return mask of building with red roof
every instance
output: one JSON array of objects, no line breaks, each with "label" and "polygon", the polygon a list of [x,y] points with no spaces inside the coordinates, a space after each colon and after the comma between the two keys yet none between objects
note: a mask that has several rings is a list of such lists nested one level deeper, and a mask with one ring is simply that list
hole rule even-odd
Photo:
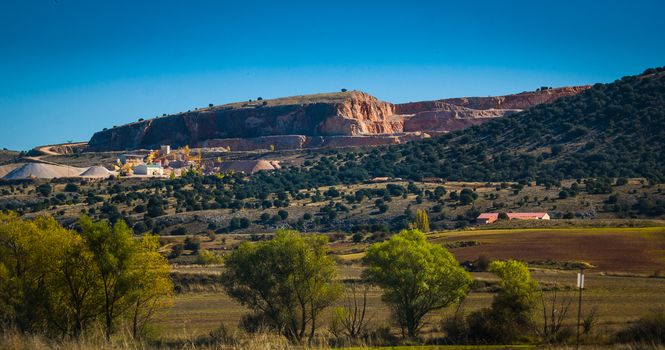
[{"label": "building with red roof", "polygon": [[494,222],[498,220],[499,213],[482,213],[477,217],[476,221],[481,224],[489,224]]},{"label": "building with red roof", "polygon": [[[508,220],[550,220],[549,214],[545,212],[534,212],[518,213],[510,212],[506,213]],[[476,221],[480,224],[490,224],[498,220],[499,216],[499,213],[482,213],[477,217]]]}]

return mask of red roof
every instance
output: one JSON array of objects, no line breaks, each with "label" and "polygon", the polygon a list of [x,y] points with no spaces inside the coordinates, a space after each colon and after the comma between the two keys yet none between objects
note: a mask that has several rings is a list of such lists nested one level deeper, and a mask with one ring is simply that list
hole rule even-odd
[{"label": "red roof", "polygon": [[479,219],[487,219],[498,218],[499,213],[482,213],[476,218]]},{"label": "red roof", "polygon": [[534,212],[530,213],[528,212],[526,213],[507,213],[507,216],[512,219],[513,218],[541,218],[543,217],[548,213],[544,212]]}]

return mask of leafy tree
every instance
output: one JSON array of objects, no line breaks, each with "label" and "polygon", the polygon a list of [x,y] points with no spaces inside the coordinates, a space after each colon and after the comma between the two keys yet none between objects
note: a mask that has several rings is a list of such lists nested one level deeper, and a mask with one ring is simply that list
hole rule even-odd
[{"label": "leafy tree", "polygon": [[230,296],[251,309],[255,315],[265,320],[267,325],[279,331],[293,341],[300,342],[307,336],[311,340],[316,330],[321,311],[332,304],[340,292],[340,286],[334,282],[336,275],[334,260],[327,253],[326,237],[315,235],[302,236],[296,231],[278,231],[272,240],[259,242],[254,244],[247,242],[240,245],[225,261],[226,270],[223,276],[224,287]]},{"label": "leafy tree", "polygon": [[169,275],[171,267],[157,251],[159,244],[156,237],[146,236],[140,241],[134,241],[129,228],[121,221],[112,227],[107,221],[93,223],[88,217],[83,217],[78,224],[81,234],[65,229],[51,218],[41,217],[28,221],[23,221],[13,214],[0,214],[0,319],[7,321],[22,331],[77,337],[97,319],[104,320],[107,338],[118,319],[133,316],[136,333],[140,330],[159,307],[169,300],[172,292]]},{"label": "leafy tree", "polygon": [[534,328],[532,316],[538,300],[539,291],[537,283],[533,281],[527,267],[524,263],[513,260],[493,261],[490,265],[490,270],[500,278],[499,289],[493,300],[491,308],[479,310],[469,316],[469,331],[471,336],[484,341],[492,341],[504,343],[508,343],[516,341],[523,337]]},{"label": "leafy tree", "polygon": [[43,325],[48,316],[50,295],[44,281],[53,271],[54,265],[58,260],[57,249],[60,245],[55,234],[61,231],[53,232],[43,228],[53,226],[53,219],[48,219],[41,217],[33,221],[21,221],[17,215],[0,213],[0,320],[8,322],[19,330],[25,332],[38,331],[43,330]]},{"label": "leafy tree", "polygon": [[80,188],[79,187],[77,184],[73,183],[67,183],[65,186],[64,191],[67,192],[78,192]]},{"label": "leafy tree", "polygon": [[413,226],[420,231],[426,233],[430,231],[428,215],[427,212],[423,209],[418,209],[416,213],[416,217]]},{"label": "leafy tree", "polygon": [[133,272],[132,257],[137,251],[132,236],[132,232],[122,220],[111,226],[108,221],[93,222],[90,218],[83,216],[78,223],[83,237],[89,250],[93,256],[93,260],[98,271],[97,278],[102,286],[101,291],[103,297],[101,303],[105,334],[108,339],[113,332],[116,322],[128,308],[127,301],[136,288]]},{"label": "leafy tree", "polygon": [[52,323],[64,333],[77,338],[101,312],[100,305],[102,301],[101,284],[97,277],[99,272],[94,262],[92,253],[88,250],[82,237],[72,232],[61,229],[51,223],[50,231],[59,233],[61,245],[54,250],[59,251],[55,268],[45,284],[49,286],[51,294],[50,318]]},{"label": "leafy tree", "polygon": [[158,237],[154,235],[145,235],[137,244],[137,249],[132,258],[133,267],[132,272],[135,281],[134,290],[131,296],[130,312],[132,328],[132,334],[134,338],[138,338],[145,333],[145,326],[154,316],[156,312],[160,309],[171,305],[173,296],[173,285],[170,275],[170,266],[166,258],[158,252],[160,246]]},{"label": "leafy tree", "polygon": [[52,187],[48,184],[40,184],[36,189],[38,193],[45,197],[49,196],[52,192]]},{"label": "leafy tree", "polygon": [[370,283],[377,285],[383,289],[382,300],[390,305],[393,316],[402,330],[402,335],[411,338],[416,337],[423,324],[423,319],[432,311],[444,308],[464,297],[471,282],[471,277],[459,264],[452,254],[441,246],[432,244],[427,241],[423,233],[417,230],[404,230],[389,240],[372,245],[368,250],[363,261],[367,267],[363,274],[363,278]]}]

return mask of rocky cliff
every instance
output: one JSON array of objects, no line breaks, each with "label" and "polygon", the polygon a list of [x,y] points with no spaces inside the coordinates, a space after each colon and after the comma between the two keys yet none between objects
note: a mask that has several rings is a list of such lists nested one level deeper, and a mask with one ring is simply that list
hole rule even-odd
[{"label": "rocky cliff", "polygon": [[261,100],[242,104],[238,103],[207,108],[138,122],[98,132],[91,139],[88,146],[90,150],[103,151],[145,148],[155,148],[163,144],[169,144],[173,146],[195,145],[207,140],[233,138],[252,138],[268,136],[297,134],[311,136],[345,135],[347,136],[368,134],[401,132],[402,125],[400,121],[391,121],[390,117],[394,115],[394,106],[362,92],[353,91],[340,93],[300,96],[271,100]]},{"label": "rocky cliff", "polygon": [[190,111],[153,119],[145,120],[98,132],[88,142],[88,149],[94,151],[106,151],[140,149],[153,149],[166,144],[176,147],[186,145],[204,147],[230,147],[234,151],[271,148],[288,149],[393,144],[465,128],[539,104],[551,102],[562,96],[574,95],[588,88],[584,86],[541,90],[505,96],[458,98],[400,104],[390,104],[360,91],[297,96],[275,99],[235,103]]},{"label": "rocky cliff", "polygon": [[478,110],[499,109],[513,109],[522,110],[539,104],[550,103],[561,97],[575,95],[591,87],[590,86],[581,86],[554,88],[502,96],[478,97],[469,97],[453,98],[430,101],[412,102],[395,105],[395,111],[399,114],[415,114],[419,112],[430,111],[444,107],[447,105],[454,105]]}]

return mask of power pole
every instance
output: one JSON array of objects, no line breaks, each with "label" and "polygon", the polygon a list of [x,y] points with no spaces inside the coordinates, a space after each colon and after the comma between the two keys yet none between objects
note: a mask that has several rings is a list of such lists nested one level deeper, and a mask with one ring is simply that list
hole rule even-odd
[{"label": "power pole", "polygon": [[579,290],[578,308],[577,323],[576,347],[576,349],[579,349],[580,339],[581,312],[582,306],[582,292],[584,288],[584,268],[582,267],[577,275],[577,286]]}]

